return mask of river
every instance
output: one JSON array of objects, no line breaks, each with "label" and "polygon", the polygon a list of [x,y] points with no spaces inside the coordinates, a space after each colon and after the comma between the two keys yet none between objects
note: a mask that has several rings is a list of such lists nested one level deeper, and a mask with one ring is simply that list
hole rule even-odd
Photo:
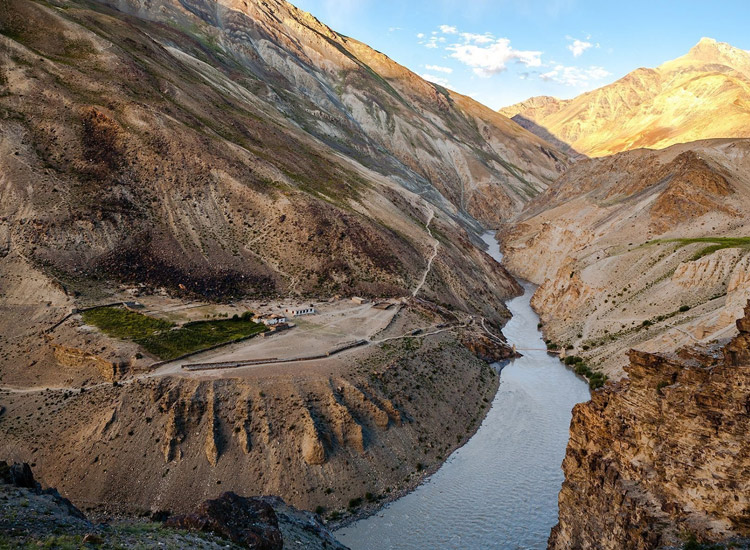
[{"label": "river", "polygon": [[[572,408],[577,403],[588,400],[590,396],[587,384],[545,351],[542,336],[537,327],[539,318],[529,305],[535,286],[522,282],[524,294],[506,303],[513,316],[502,331],[508,340],[522,350],[523,357],[513,360],[502,370],[499,389],[488,414],[478,431],[464,446],[453,453],[442,467],[415,491],[390,504],[377,514],[349,525],[335,533],[338,539],[353,550],[544,550],[551,527],[557,522],[557,497],[563,478],[561,467],[567,445]],[[489,247],[488,253],[499,262],[503,257],[491,232],[482,237]]]}]

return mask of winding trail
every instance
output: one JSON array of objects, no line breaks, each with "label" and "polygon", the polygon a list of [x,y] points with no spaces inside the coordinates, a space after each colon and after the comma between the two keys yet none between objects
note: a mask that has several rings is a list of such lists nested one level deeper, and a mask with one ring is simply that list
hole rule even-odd
[{"label": "winding trail", "polygon": [[438,254],[439,242],[432,233],[430,226],[435,214],[433,208],[429,207],[429,212],[428,219],[425,225],[425,228],[434,241],[433,248],[433,252],[427,263],[427,266],[423,274],[420,282],[411,294],[415,298],[424,285],[427,277],[431,270],[433,262],[437,255]]}]

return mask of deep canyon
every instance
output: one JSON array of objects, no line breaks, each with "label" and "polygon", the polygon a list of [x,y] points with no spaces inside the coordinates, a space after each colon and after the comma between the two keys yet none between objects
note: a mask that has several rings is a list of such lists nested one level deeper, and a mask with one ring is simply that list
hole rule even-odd
[{"label": "deep canyon", "polygon": [[498,112],[417,74],[283,0],[0,0],[0,462],[0,546],[173,544],[192,547],[339,548],[328,527],[353,548],[653,549],[747,547],[750,536],[750,171],[750,52],[704,38],[684,56],[568,100],[539,96]]}]

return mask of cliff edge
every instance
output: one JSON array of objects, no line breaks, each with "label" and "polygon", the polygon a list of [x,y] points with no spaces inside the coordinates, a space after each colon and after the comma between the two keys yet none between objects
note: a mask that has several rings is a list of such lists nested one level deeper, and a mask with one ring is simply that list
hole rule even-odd
[{"label": "cliff edge", "polygon": [[590,402],[575,407],[571,427],[571,436],[563,466],[565,478],[559,498],[559,524],[552,529],[548,550],[575,548],[647,550],[681,544],[685,540],[745,544],[744,537],[750,537],[750,364],[750,305],[749,301],[743,317],[736,323],[740,333],[724,345],[683,348],[672,354],[631,351],[628,378],[595,393]]}]

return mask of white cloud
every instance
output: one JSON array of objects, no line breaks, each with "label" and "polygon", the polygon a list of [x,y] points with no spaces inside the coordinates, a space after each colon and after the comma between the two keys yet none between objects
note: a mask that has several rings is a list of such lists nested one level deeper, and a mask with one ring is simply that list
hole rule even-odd
[{"label": "white cloud", "polygon": [[480,46],[473,44],[453,44],[447,48],[453,58],[472,68],[476,74],[482,77],[488,77],[504,71],[508,62],[517,61],[528,67],[538,67],[542,65],[541,59],[542,51],[526,51],[516,50],[511,47],[509,38],[500,38],[486,46]]},{"label": "white cloud", "polygon": [[566,47],[572,52],[574,57],[580,57],[585,51],[593,46],[593,44],[587,41],[583,41],[578,39],[571,39],[574,41]]},{"label": "white cloud", "polygon": [[468,33],[461,33],[461,37],[468,43],[485,44],[492,43],[495,39],[491,33],[480,34]]},{"label": "white cloud", "polygon": [[422,39],[426,36],[425,35],[424,33],[420,33],[416,35],[418,39]]},{"label": "white cloud", "polygon": [[452,68],[435,65],[426,65],[425,68],[430,71],[439,72],[447,74],[451,74],[453,73],[453,69]]},{"label": "white cloud", "polygon": [[585,68],[570,66],[556,65],[552,70],[540,75],[542,80],[555,82],[566,86],[577,87],[584,87],[595,81],[601,80],[611,75],[611,73],[602,67],[592,66]]},{"label": "white cloud", "polygon": [[439,26],[440,30],[443,34],[457,34],[458,32],[457,28],[454,26],[444,25]]},{"label": "white cloud", "polygon": [[442,77],[429,74],[425,72],[425,74],[420,75],[423,79],[445,87],[449,87],[449,83],[448,80]]},{"label": "white cloud", "polygon": [[425,45],[426,48],[433,49],[437,49],[438,47],[438,46],[437,42],[433,41],[431,41],[426,44]]}]

